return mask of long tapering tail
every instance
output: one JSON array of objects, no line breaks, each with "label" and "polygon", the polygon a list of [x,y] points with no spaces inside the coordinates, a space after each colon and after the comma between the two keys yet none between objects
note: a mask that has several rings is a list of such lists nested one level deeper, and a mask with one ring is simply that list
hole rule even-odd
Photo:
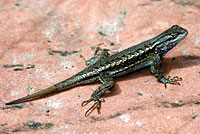
[{"label": "long tapering tail", "polygon": [[38,92],[26,96],[10,102],[6,103],[6,105],[18,104],[21,103],[30,101],[40,99],[46,97],[51,96],[58,93],[65,91],[72,88],[73,87],[78,85],[80,84],[75,83],[78,81],[73,80],[77,78],[74,77],[72,77],[68,79],[54,85],[48,88],[42,90]]},{"label": "long tapering tail", "polygon": [[35,100],[46,97],[51,93],[55,93],[57,89],[56,88],[52,86],[53,87],[50,87],[46,89],[40,91],[32,94],[30,95],[28,95],[24,97],[18,99],[7,103],[5,104],[8,105],[17,104],[30,101]]}]

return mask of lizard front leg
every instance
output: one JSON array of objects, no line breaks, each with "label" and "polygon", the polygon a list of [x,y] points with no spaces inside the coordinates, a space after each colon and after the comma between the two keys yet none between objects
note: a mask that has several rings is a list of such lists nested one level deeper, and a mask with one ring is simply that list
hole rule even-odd
[{"label": "lizard front leg", "polygon": [[153,59],[151,60],[153,60],[152,64],[150,68],[150,72],[158,79],[158,81],[165,84],[165,88],[167,83],[168,85],[168,83],[171,84],[179,85],[181,84],[177,81],[181,81],[183,79],[180,77],[176,76],[172,78],[169,77],[169,75],[166,79],[163,75],[163,73],[160,69],[160,68],[162,61],[162,56],[159,56],[158,54],[156,55],[155,55]]},{"label": "lizard front leg", "polygon": [[113,87],[114,83],[113,78],[111,77],[106,73],[100,73],[99,79],[102,84],[102,85],[97,88],[92,94],[90,98],[90,99],[87,100],[82,102],[82,106],[85,106],[92,101],[94,101],[94,104],[86,111],[85,116],[87,116],[92,113],[96,108],[99,115],[100,114],[101,102],[104,102],[104,99],[103,98],[99,98],[105,93],[105,91]]}]

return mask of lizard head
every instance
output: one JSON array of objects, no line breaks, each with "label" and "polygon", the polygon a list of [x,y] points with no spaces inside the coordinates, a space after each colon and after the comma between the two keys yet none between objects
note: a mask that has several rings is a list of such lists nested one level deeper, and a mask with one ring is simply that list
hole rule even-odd
[{"label": "lizard head", "polygon": [[158,45],[156,45],[156,48],[160,50],[162,50],[160,51],[164,54],[166,53],[175,46],[182,40],[187,36],[188,32],[187,30],[177,25],[175,25],[173,26],[164,32],[164,34],[161,34],[157,36],[161,36],[158,41]]}]

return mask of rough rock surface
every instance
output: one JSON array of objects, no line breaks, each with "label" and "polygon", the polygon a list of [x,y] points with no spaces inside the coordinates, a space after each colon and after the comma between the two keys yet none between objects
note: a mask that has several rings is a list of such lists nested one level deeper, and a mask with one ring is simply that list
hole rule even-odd
[{"label": "rough rock surface", "polygon": [[[53,134],[57,133],[62,134],[131,134],[135,133],[142,134],[187,134],[185,133],[195,134],[199,133],[200,123],[200,0],[65,0],[44,0],[40,1],[30,0],[2,0],[0,3],[0,134],[12,133],[27,134]],[[91,48],[98,46],[112,50],[112,52],[119,51],[151,38],[162,32],[175,24],[177,24],[189,30],[189,34],[185,39],[166,55],[163,63],[162,68],[166,70],[166,75],[175,76],[181,76],[183,79],[180,86],[168,85],[166,89],[163,84],[157,82],[156,78],[149,73],[149,68],[116,80],[115,86],[112,91],[104,96],[106,101],[103,105],[99,116],[95,110],[89,117],[84,117],[84,113],[90,107],[81,107],[81,102],[89,98],[93,90],[97,88],[99,83],[75,88],[57,95],[39,100],[22,104],[10,106],[5,106],[5,103],[48,87],[73,75],[86,67],[83,60],[78,55],[83,55],[88,59],[93,56],[94,52]]]}]

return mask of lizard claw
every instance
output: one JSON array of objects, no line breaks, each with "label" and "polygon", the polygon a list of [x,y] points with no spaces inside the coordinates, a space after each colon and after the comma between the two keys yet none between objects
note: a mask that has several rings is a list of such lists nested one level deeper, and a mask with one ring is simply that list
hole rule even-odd
[{"label": "lizard claw", "polygon": [[166,89],[167,87],[168,82],[170,84],[179,85],[180,87],[180,83],[177,81],[182,81],[182,78],[177,76],[176,76],[172,78],[169,77],[171,76],[167,76],[167,79],[166,77],[164,84]]},{"label": "lizard claw", "polygon": [[92,100],[91,98],[87,100],[82,102],[81,106],[84,107],[85,106],[93,100],[93,98]]},{"label": "lizard claw", "polygon": [[181,84],[177,81],[182,81],[182,78],[177,76],[176,76],[171,79],[170,80],[170,75],[168,79],[169,79],[169,81],[170,84],[180,85]]},{"label": "lizard claw", "polygon": [[101,102],[105,102],[106,101],[102,98],[98,99],[96,99],[91,98],[87,100],[82,102],[81,106],[85,106],[92,101],[94,101],[94,104],[91,106],[93,107],[91,107],[86,111],[85,116],[86,117],[92,113],[96,108],[99,115],[100,114]]}]

